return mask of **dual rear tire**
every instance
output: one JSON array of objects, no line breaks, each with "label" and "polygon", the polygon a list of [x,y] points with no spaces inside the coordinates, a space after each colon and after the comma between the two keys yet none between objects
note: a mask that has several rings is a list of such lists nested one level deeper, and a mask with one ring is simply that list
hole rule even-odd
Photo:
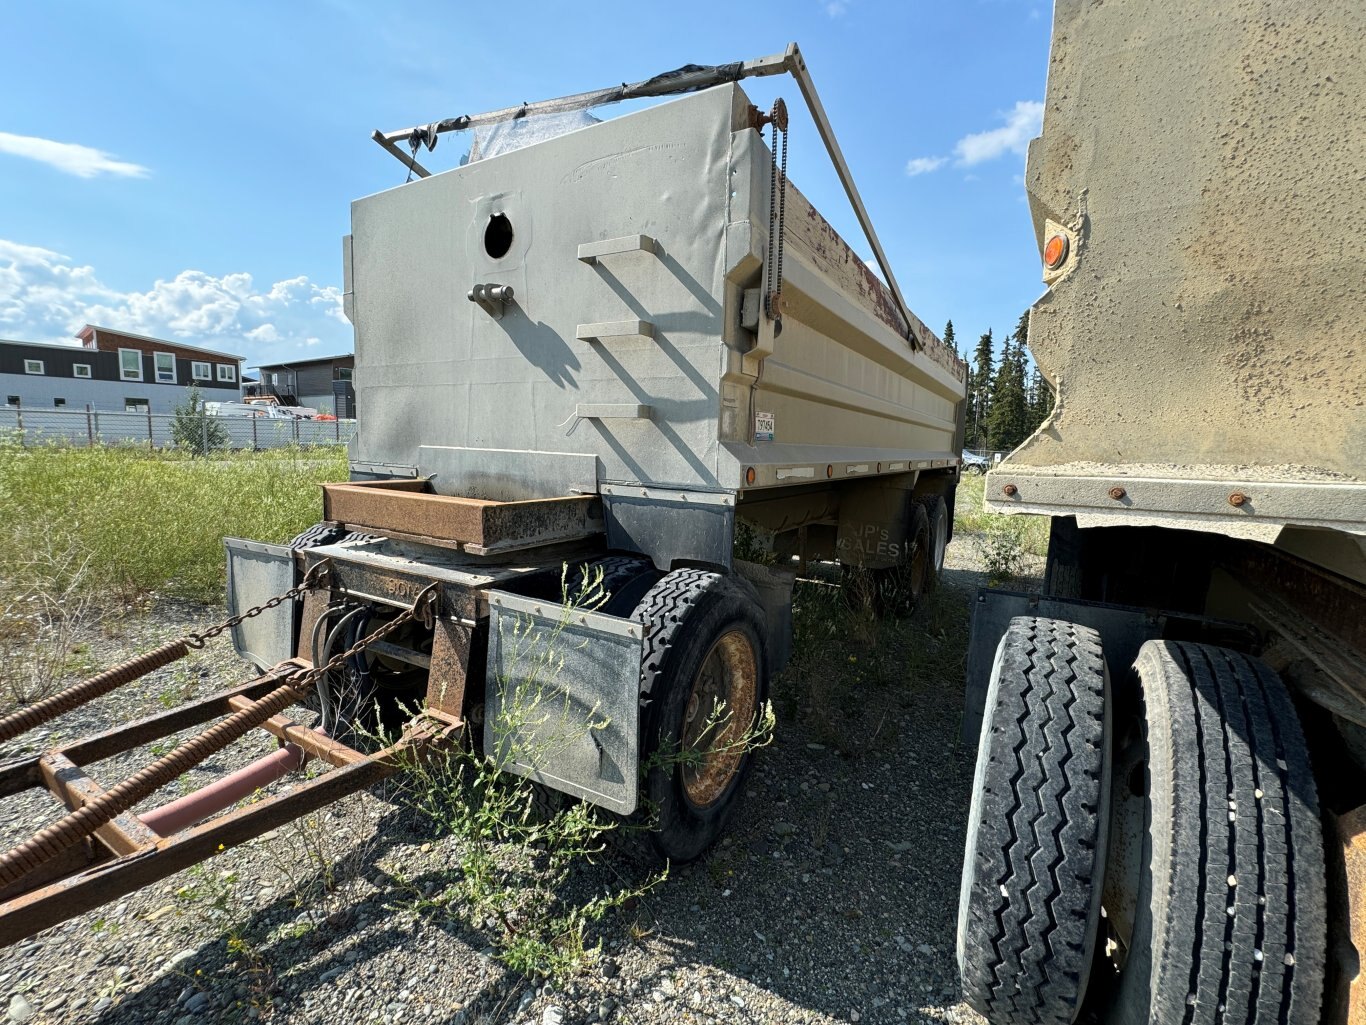
[{"label": "dual rear tire", "polygon": [[1282,682],[1266,665],[1242,653],[1201,644],[1150,641],[1140,649],[1133,675],[1137,728],[1112,744],[1104,658],[1094,632],[1058,620],[1013,619],[997,651],[985,715],[970,819],[959,918],[959,962],[965,999],[994,1025],[1073,1022],[1085,1006],[1092,1020],[1119,1025],[1316,1023],[1322,1003],[1326,929],[1324,861],[1316,791],[1298,718]]}]

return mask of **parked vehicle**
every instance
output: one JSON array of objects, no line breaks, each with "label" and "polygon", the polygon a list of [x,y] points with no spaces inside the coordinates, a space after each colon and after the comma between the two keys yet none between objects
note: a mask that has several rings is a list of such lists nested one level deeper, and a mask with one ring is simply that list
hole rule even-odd
[{"label": "parked vehicle", "polygon": [[962,453],[962,473],[976,475],[982,475],[986,473],[990,465],[986,458],[965,450]]},{"label": "parked vehicle", "polygon": [[[392,772],[401,752],[469,740],[507,771],[626,816],[648,802],[658,851],[671,860],[695,859],[718,836],[741,789],[773,677],[790,651],[792,572],[806,560],[838,560],[894,581],[913,602],[938,577],[950,535],[965,406],[966,366],[906,307],[819,103],[797,47],[775,57],[712,68],[687,67],[638,84],[375,135],[416,180],[355,202],[344,248],[344,310],[356,329],[356,396],[366,418],[350,449],[350,482],[324,486],[322,522],[287,546],[228,539],[229,600],[236,649],[265,674],[242,690],[138,728],[138,739],[233,709],[238,727],[262,726],[337,767],[295,790],[184,831],[180,828],[289,770],[289,758],[273,756],[223,786],[157,810],[154,844],[120,792],[97,801],[102,814],[127,813],[92,839],[93,804],[54,828],[67,847],[46,839],[0,859],[0,887],[79,843],[112,861],[61,863],[55,887],[25,889],[0,909],[0,942],[7,942],[132,889]],[[786,179],[787,108],[755,109],[738,80],[783,72],[795,77],[882,269],[881,281]],[[463,166],[431,175],[415,155],[446,132],[492,126]],[[564,111],[669,92],[692,95],[563,134]],[[354,750],[381,723],[403,728],[388,750]],[[321,715],[315,730],[276,714],[304,699]],[[219,741],[205,742],[159,767],[167,780]],[[736,555],[737,532],[763,550],[757,562]],[[28,785],[48,777],[26,765]],[[424,710],[404,728],[409,703]]]},{"label": "parked vehicle", "polygon": [[1092,1021],[1133,1025],[1357,1022],[1365,1020],[1366,888],[1366,420],[1360,351],[1366,295],[1366,63],[1366,7],[1360,4],[1057,0],[1042,136],[1030,145],[1026,178],[1047,293],[1031,310],[1028,346],[1058,395],[1054,414],[985,478],[988,509],[1051,516],[1052,530],[1042,594],[982,590],[974,604],[964,739],[980,744],[960,903],[958,957],[966,999],[993,1023]]}]

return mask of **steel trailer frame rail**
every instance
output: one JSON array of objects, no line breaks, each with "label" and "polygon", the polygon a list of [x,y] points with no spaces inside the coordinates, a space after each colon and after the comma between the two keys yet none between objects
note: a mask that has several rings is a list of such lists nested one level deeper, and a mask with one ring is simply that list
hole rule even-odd
[{"label": "steel trailer frame rail", "polygon": [[[429,746],[446,741],[463,724],[429,711],[411,723],[400,739],[381,751],[366,755],[278,714],[261,725],[285,746],[332,765],[332,770],[278,794],[216,816],[168,836],[160,836],[131,811],[119,815],[77,844],[0,892],[0,947],[8,946],[52,926],[123,896],[371,785],[401,769],[405,758],[419,757]],[[39,754],[13,760],[0,767],[0,799],[29,789],[46,788],[73,812],[105,792],[82,768],[236,711],[270,692],[307,664],[292,659],[252,682]]]},{"label": "steel trailer frame rail", "polygon": [[[388,132],[375,130],[370,137],[417,176],[427,178],[432,173],[415,159],[419,146],[435,149],[439,135],[539,115],[580,110],[638,98],[653,98],[692,92],[743,79],[789,73],[794,78],[890,290],[903,323],[903,334],[915,349],[921,344],[912,327],[916,320],[904,298],[848,167],[798,45],[793,41],[783,53],[730,64],[706,66],[690,65],[637,82],[471,115],[465,115]],[[407,143],[412,153],[405,153],[398,143]]]}]

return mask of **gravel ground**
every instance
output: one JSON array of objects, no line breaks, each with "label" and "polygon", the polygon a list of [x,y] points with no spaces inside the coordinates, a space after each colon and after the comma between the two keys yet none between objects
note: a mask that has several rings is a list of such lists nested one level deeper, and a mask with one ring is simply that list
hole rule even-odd
[{"label": "gravel ground", "polygon": [[[493,957],[492,934],[420,907],[454,859],[452,847],[384,788],[351,799],[0,953],[0,1002],[16,1022],[193,1023],[237,1020],[474,1023],[709,1022],[981,1022],[958,999],[953,940],[963,834],[974,753],[957,743],[962,692],[962,639],[970,595],[983,578],[967,538],[952,546],[940,606],[957,626],[947,633],[933,623],[917,642],[936,647],[934,665],[959,668],[917,678],[895,646],[879,654],[851,639],[843,675],[785,673],[775,685],[778,734],[761,754],[725,839],[698,864],[674,868],[666,882],[598,929],[603,953],[560,989],[537,987],[508,971]],[[23,738],[32,751],[243,681],[243,667],[223,642],[59,721],[60,729]],[[90,658],[104,666],[215,618],[215,610],[165,603],[125,619],[116,635],[91,639]],[[57,816],[53,801],[36,793],[8,799],[0,813],[0,840],[18,842]],[[652,868],[641,841],[623,841],[597,870],[628,881],[646,878]],[[271,748],[263,734],[196,774],[192,786]],[[94,778],[115,781],[153,756],[146,748],[92,768]],[[322,862],[337,883],[333,893],[297,899],[300,888],[315,891]],[[864,669],[881,657],[880,682],[865,683]],[[819,704],[844,710],[838,718],[811,712]]]}]

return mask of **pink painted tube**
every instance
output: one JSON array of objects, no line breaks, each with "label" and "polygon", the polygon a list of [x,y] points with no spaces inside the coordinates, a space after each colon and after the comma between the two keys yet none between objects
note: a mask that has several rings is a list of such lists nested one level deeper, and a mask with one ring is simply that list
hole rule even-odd
[{"label": "pink painted tube", "polygon": [[270,754],[195,791],[138,817],[148,828],[163,837],[167,837],[197,822],[229,807],[258,790],[283,777],[303,764],[304,752],[294,744],[287,744]]}]

